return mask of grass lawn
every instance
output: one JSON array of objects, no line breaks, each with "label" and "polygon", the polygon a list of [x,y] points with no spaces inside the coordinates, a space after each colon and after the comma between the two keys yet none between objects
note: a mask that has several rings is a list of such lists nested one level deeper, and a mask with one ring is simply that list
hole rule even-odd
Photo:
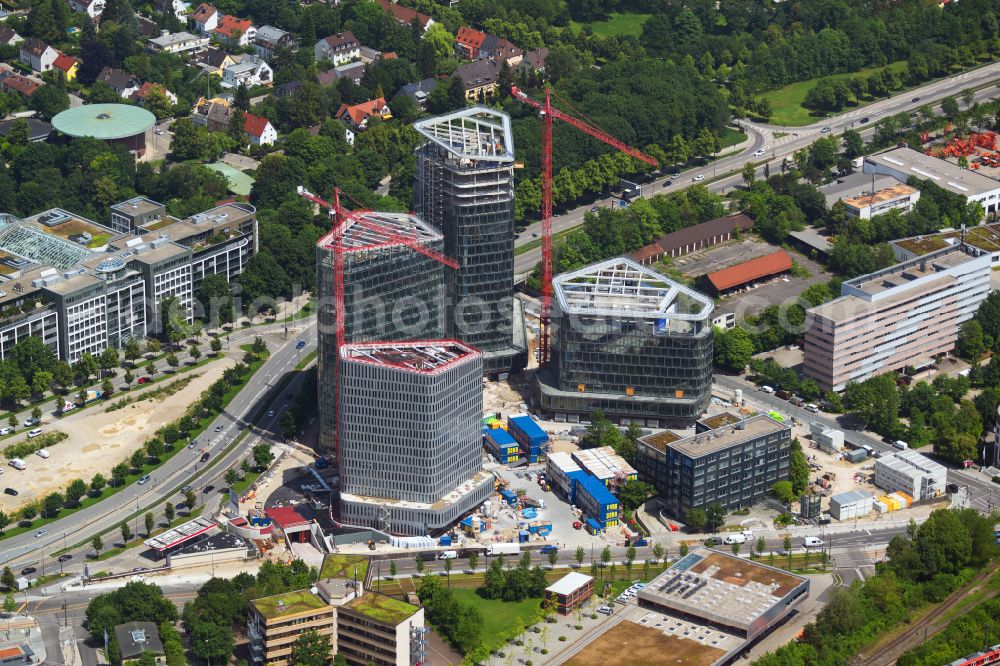
[{"label": "grass lawn", "polygon": [[747,135],[743,132],[731,127],[725,127],[720,139],[720,152],[729,147],[741,143],[747,139]]},{"label": "grass lawn", "polygon": [[595,35],[603,37],[609,37],[621,35],[641,36],[644,24],[650,18],[652,14],[636,13],[627,13],[611,12],[606,20],[588,23],[571,22],[572,29],[578,31],[585,26],[589,26]]},{"label": "grass lawn", "polygon": [[453,588],[452,592],[456,600],[478,609],[483,618],[483,629],[482,634],[484,642],[494,649],[500,645],[495,642],[497,635],[509,631],[519,617],[523,620],[525,625],[529,625],[539,611],[541,598],[533,598],[518,602],[508,602],[486,599],[478,595],[476,589],[458,589]]},{"label": "grass lawn", "polygon": [[[787,85],[781,88],[764,93],[763,97],[770,102],[773,110],[769,123],[784,126],[802,126],[810,124],[830,114],[810,110],[801,105],[808,91],[812,89],[821,78],[842,79],[848,79],[860,76],[868,76],[885,68],[870,68],[853,73],[835,74],[828,77],[820,77]],[[902,60],[886,66],[901,74],[906,69],[906,63]],[[862,102],[861,106],[876,100],[868,100]]]}]

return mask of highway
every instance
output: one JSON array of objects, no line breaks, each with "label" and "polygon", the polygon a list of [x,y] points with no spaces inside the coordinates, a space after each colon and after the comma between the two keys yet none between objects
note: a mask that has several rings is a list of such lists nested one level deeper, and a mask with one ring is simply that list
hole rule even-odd
[{"label": "highway", "polygon": [[[271,428],[287,405],[286,395],[293,395],[298,386],[290,385],[279,395],[274,389],[284,375],[294,369],[300,359],[316,347],[314,331],[315,317],[301,320],[299,333],[272,351],[269,358],[244,388],[198,438],[199,445],[192,449],[186,448],[176,454],[151,474],[153,480],[145,486],[133,484],[105,500],[44,526],[48,533],[39,539],[29,532],[2,541],[3,551],[0,555],[0,564],[9,564],[13,568],[27,560],[40,561],[55,551],[90,538],[117,525],[126,517],[138,511],[142,512],[171,498],[176,502],[183,500],[179,490],[202,465],[199,460],[203,449],[213,455],[212,472],[197,479],[196,490],[210,484],[245,457],[255,444],[270,438]],[[257,424],[243,441],[220,460],[213,456],[223,449],[245,428]],[[235,332],[231,337],[233,346],[263,334],[259,328]],[[80,554],[91,551],[88,546],[74,551],[74,558],[66,567],[78,569],[84,559]],[[261,399],[267,399],[266,406],[276,409],[273,417],[253,418],[259,413],[264,415],[265,405]],[[298,338],[307,343],[302,350],[294,348]],[[163,509],[157,506],[153,511],[159,515]],[[215,432],[216,425],[222,427],[221,432]]]},{"label": "highway", "polygon": [[[670,177],[664,176],[642,184],[642,198],[695,185],[694,178],[702,176],[709,190],[720,194],[742,184],[742,177],[738,174],[714,181],[717,175],[740,170],[748,162],[754,162],[762,173],[764,162],[769,163],[771,174],[779,173],[782,159],[807,146],[823,135],[823,128],[829,127],[832,134],[840,134],[846,129],[864,126],[860,131],[866,139],[874,133],[873,124],[882,117],[913,111],[924,105],[961,92],[966,89],[975,89],[995,82],[1000,76],[1000,61],[945,79],[937,81],[802,127],[784,127],[740,121],[741,127],[747,132],[750,143],[740,152]],[[606,199],[578,207],[553,217],[553,233],[563,232],[583,223],[584,216],[594,205],[607,206],[612,201]],[[520,276],[530,272],[541,259],[541,248],[534,248],[515,257],[514,276]],[[541,233],[541,221],[528,226],[515,240],[515,247],[520,247],[538,240]],[[981,102],[997,95],[995,88],[975,92],[975,101]],[[762,148],[766,155],[754,158],[754,153]],[[775,139],[776,132],[786,135]],[[669,180],[673,185],[664,187]],[[555,159],[558,168],[558,154]]]}]

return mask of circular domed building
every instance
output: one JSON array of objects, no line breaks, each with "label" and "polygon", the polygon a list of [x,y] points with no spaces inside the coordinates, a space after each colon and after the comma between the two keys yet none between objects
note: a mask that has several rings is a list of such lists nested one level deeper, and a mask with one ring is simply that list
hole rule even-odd
[{"label": "circular domed building", "polygon": [[65,110],[52,118],[52,125],[59,134],[71,137],[91,137],[115,144],[123,145],[138,157],[143,157],[146,147],[146,135],[155,124],[156,118],[151,112],[139,107],[125,104],[105,103],[86,105]]}]

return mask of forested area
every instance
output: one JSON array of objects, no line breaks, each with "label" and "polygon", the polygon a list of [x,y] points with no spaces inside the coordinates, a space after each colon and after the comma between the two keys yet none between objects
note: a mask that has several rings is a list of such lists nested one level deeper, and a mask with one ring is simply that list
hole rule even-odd
[{"label": "forested area", "polygon": [[886,549],[887,561],[877,564],[878,574],[844,588],[831,588],[829,601],[819,613],[815,622],[807,625],[802,637],[755,661],[756,666],[838,666],[850,660],[884,633],[908,621],[912,614],[929,604],[942,602],[950,593],[970,580],[998,556],[993,533],[993,517],[980,515],[975,509],[935,510],[920,527],[912,523],[907,534],[894,537]]}]

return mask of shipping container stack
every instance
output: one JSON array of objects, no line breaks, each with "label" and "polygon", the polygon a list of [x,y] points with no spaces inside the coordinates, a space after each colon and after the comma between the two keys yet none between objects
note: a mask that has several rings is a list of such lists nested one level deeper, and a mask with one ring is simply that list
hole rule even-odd
[{"label": "shipping container stack", "polygon": [[484,445],[489,453],[501,464],[510,464],[520,461],[520,446],[516,440],[503,428],[483,428],[483,437]]},{"label": "shipping container stack", "polygon": [[513,415],[508,418],[508,431],[521,446],[521,454],[532,464],[537,463],[540,456],[547,454],[549,437],[529,415]]},{"label": "shipping container stack", "polygon": [[616,526],[619,522],[619,504],[617,499],[601,481],[585,473],[577,482],[575,496],[573,502],[580,507],[587,519],[586,524],[588,528],[592,533]]},{"label": "shipping container stack", "polygon": [[569,453],[563,452],[553,452],[548,457],[546,471],[546,475],[551,485],[559,490],[564,497],[572,501],[573,490],[571,477],[569,475],[574,472],[582,472],[581,468],[578,466]]}]

